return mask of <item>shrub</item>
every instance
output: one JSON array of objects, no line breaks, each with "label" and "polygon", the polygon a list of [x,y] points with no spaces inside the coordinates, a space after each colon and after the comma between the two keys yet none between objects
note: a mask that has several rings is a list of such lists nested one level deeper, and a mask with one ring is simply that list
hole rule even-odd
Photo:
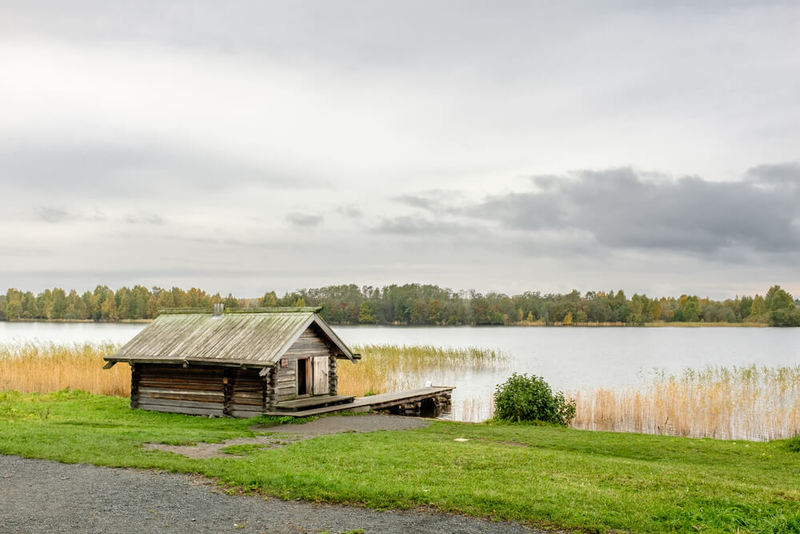
[{"label": "shrub", "polygon": [[790,450],[796,452],[800,452],[800,433],[796,436],[788,441],[788,445]]},{"label": "shrub", "polygon": [[796,309],[780,309],[769,312],[768,321],[770,326],[783,327],[795,327],[800,326],[800,310]]},{"label": "shrub", "polygon": [[530,375],[513,373],[507,381],[497,386],[494,396],[495,406],[495,419],[514,422],[527,421],[539,421],[564,425],[568,425],[575,416],[576,404],[574,400],[565,398],[562,392],[553,393],[548,383],[542,378],[535,375]]}]

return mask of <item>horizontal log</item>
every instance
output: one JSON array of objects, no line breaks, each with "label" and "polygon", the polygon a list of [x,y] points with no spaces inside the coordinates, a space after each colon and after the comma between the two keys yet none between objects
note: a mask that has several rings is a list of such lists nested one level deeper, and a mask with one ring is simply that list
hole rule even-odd
[{"label": "horizontal log", "polygon": [[204,384],[190,383],[168,383],[156,381],[143,381],[139,384],[144,387],[179,390],[184,389],[188,390],[213,391],[221,392],[223,389],[223,384],[208,383]]},{"label": "horizontal log", "polygon": [[172,386],[166,386],[163,384],[140,384],[139,388],[156,389],[163,389],[164,391],[179,392],[185,392],[193,395],[202,394],[203,392],[212,393],[219,395],[222,395],[224,391],[222,387],[214,387],[208,386],[204,387],[194,386],[188,386],[183,384]]},{"label": "horizontal log", "polygon": [[233,411],[234,410],[257,411],[262,411],[265,405],[261,404],[246,404],[234,403],[229,406],[229,410]]},{"label": "horizontal log", "polygon": [[235,406],[254,406],[259,407],[264,405],[263,399],[234,399],[230,401],[230,405]]},{"label": "horizontal log", "polygon": [[184,368],[179,366],[171,367],[157,367],[140,364],[136,367],[138,372],[145,374],[155,374],[163,376],[199,376],[222,377],[225,371],[220,368],[206,368],[189,366]]},{"label": "horizontal log", "polygon": [[232,397],[251,398],[262,398],[266,392],[264,390],[254,391],[247,391],[245,392],[234,390],[231,394]]},{"label": "horizontal log", "polygon": [[193,415],[202,415],[206,416],[210,415],[222,417],[224,413],[222,409],[194,408],[188,407],[166,406],[140,403],[138,408],[144,410],[173,413],[179,413]]},{"label": "horizontal log", "polygon": [[260,391],[264,388],[264,384],[256,384],[252,385],[233,384],[233,391]]},{"label": "horizontal log", "polygon": [[157,399],[149,398],[140,398],[138,403],[142,404],[155,405],[171,407],[178,407],[212,409],[218,409],[222,410],[224,406],[222,402],[204,402],[198,401],[176,400]]},{"label": "horizontal log", "polygon": [[245,392],[233,391],[231,395],[234,398],[261,398],[265,395],[263,391],[253,392]]},{"label": "horizontal log", "polygon": [[224,377],[220,376],[196,375],[165,375],[145,373],[138,376],[144,379],[171,381],[181,381],[214,382],[222,382]]},{"label": "horizontal log", "polygon": [[199,380],[217,380],[221,381],[224,377],[221,373],[217,374],[199,373],[195,374],[191,373],[155,373],[148,372],[144,373],[141,373],[140,376],[172,380],[180,379]]},{"label": "horizontal log", "polygon": [[223,395],[221,391],[205,391],[186,389],[187,390],[171,388],[157,388],[146,386],[140,386],[138,391],[142,394],[148,393],[153,394],[185,394],[199,396],[205,396],[214,397]]},{"label": "horizontal log", "polygon": [[156,394],[141,394],[138,400],[145,400],[149,402],[157,402],[188,401],[204,403],[224,403],[224,396],[220,394],[212,397],[182,394],[170,394],[158,393]]},{"label": "horizontal log", "polygon": [[231,398],[236,399],[253,399],[257,400],[263,398],[263,394],[259,392],[260,393],[254,394],[246,394],[235,392],[231,395]]}]

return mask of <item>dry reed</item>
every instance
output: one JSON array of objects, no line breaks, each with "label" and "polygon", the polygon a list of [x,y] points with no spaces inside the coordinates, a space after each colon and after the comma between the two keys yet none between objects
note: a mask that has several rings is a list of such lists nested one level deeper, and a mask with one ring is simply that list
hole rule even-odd
[{"label": "dry reed", "polygon": [[365,345],[355,347],[355,351],[362,354],[362,359],[357,365],[340,365],[338,369],[338,390],[340,394],[358,395],[375,394],[405,389],[418,386],[419,378],[434,373],[442,374],[458,370],[487,370],[506,365],[509,357],[498,350],[475,348],[445,348],[429,346]]},{"label": "dry reed", "polygon": [[[118,348],[113,345],[78,344],[74,345],[48,345],[24,344],[0,346],[0,390],[11,390],[46,393],[66,388],[86,390],[93,393],[128,396],[130,391],[130,373],[127,365],[117,365],[109,370],[103,370],[103,357]],[[507,361],[507,357],[498,351],[473,348],[440,348],[429,346],[368,345],[356,348],[364,357],[357,365],[339,365],[339,393],[361,395],[387,392],[409,387],[422,376],[433,371],[445,371],[457,369],[487,369]]]},{"label": "dry reed", "polygon": [[99,394],[128,396],[130,391],[130,373],[127,365],[118,365],[106,371],[102,368],[104,364],[103,357],[115,351],[117,346],[109,344],[42,345],[29,343],[16,345],[0,345],[0,391],[10,390],[45,393],[61,390],[66,388],[83,390]]},{"label": "dry reed", "polygon": [[476,423],[489,420],[494,416],[495,408],[495,404],[493,396],[489,396],[488,403],[484,397],[471,397],[462,399],[458,402],[454,402],[452,410],[452,419],[456,421]]},{"label": "dry reed", "polygon": [[[764,440],[790,437],[800,433],[800,367],[751,367],[709,367],[700,371],[688,370],[677,376],[663,374],[644,387],[615,390],[601,389],[573,394],[577,404],[577,414],[572,426],[583,429],[639,432],[699,437]],[[130,376],[128,366],[120,365],[104,371],[102,357],[116,350],[116,346],[108,344],[45,345],[23,344],[19,345],[0,345],[0,391],[11,390],[46,393],[67,388],[108,395],[129,396]],[[375,394],[418,386],[421,377],[436,374],[497,369],[508,365],[508,356],[498,351],[473,348],[441,348],[429,346],[368,345],[355,348],[364,355],[357,365],[339,365],[339,393],[356,395]],[[454,419],[476,421],[490,418],[493,410],[491,398],[467,398],[454,405]]]},{"label": "dry reed", "polygon": [[750,367],[709,367],[702,370],[687,370],[677,376],[662,374],[642,389],[629,388],[615,391],[604,389],[576,393],[577,414],[572,426],[584,429],[638,432],[724,439],[766,440],[792,437],[800,432],[800,367]]}]

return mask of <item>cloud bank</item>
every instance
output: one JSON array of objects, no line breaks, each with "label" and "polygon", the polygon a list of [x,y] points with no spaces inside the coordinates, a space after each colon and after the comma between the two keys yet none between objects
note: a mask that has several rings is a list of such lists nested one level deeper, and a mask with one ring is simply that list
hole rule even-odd
[{"label": "cloud bank", "polygon": [[797,272],[800,138],[800,60],[796,27],[800,6],[787,2],[628,3],[433,2],[177,2],[163,3],[79,1],[10,3],[0,7],[0,200],[0,288],[135,284],[196,286],[244,295],[334,283],[432,282],[457,288],[510,291],[610,287],[661,293],[692,291],[718,296],[758,291],[775,282],[800,292]]}]

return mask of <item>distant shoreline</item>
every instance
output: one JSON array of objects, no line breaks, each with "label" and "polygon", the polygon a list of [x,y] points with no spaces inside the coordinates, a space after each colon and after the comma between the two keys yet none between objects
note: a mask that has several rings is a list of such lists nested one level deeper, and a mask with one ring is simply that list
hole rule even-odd
[{"label": "distant shoreline", "polygon": [[137,319],[115,320],[116,321],[106,320],[96,321],[89,319],[17,319],[13,320],[2,320],[0,323],[47,323],[51,324],[56,323],[85,324],[150,324],[154,319]]},{"label": "distant shoreline", "polygon": [[[474,327],[510,328],[529,327],[545,328],[549,327],[562,328],[666,328],[670,327],[681,328],[723,328],[727,327],[734,328],[770,328],[769,324],[759,323],[701,322],[668,322],[662,321],[639,324],[615,323],[593,323],[589,322],[581,323],[574,323],[567,325],[556,322],[549,323],[539,322],[523,322],[504,325],[417,325],[395,324],[364,324],[330,323],[335,326],[354,327],[374,327],[411,328],[451,328]],[[80,324],[150,324],[154,319],[131,319],[111,321],[109,320],[97,321],[82,319],[18,319],[11,321],[0,321],[0,323],[14,324],[19,323],[42,323],[55,324],[59,323]]]}]

